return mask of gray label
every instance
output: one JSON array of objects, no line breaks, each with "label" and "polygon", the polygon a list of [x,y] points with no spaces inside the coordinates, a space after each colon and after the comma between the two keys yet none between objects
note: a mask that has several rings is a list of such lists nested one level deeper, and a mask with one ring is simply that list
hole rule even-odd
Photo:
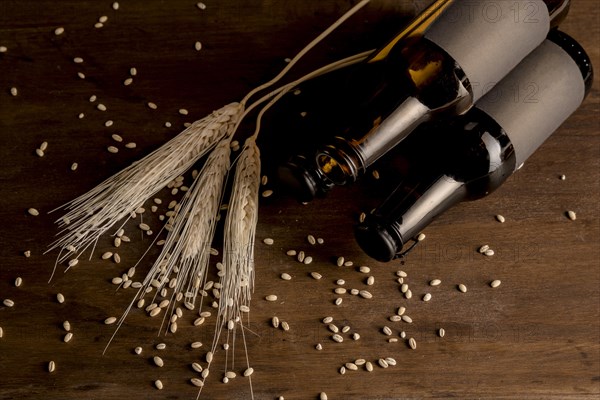
[{"label": "gray label", "polygon": [[465,73],[473,88],[474,103],[486,93],[544,40],[549,30],[550,22],[549,12],[544,2],[540,0],[457,0],[445,10],[426,32],[425,37],[444,49],[455,60]]},{"label": "gray label", "polygon": [[585,95],[585,85],[580,71],[576,63],[564,50],[548,39],[533,52],[504,79],[474,106],[493,118],[506,132],[514,147],[517,166],[521,165],[581,104]]}]

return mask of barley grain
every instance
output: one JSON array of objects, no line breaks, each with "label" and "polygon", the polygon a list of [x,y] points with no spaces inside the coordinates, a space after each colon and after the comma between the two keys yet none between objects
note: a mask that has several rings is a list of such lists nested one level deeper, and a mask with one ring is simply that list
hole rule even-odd
[{"label": "barley grain", "polygon": [[296,256],[297,254],[296,250],[288,250],[286,253],[286,255],[291,256]]},{"label": "barley grain", "polygon": [[72,172],[73,171],[77,170],[78,166],[78,163],[74,162],[74,164],[73,162],[70,168]]},{"label": "barley grain", "polygon": [[85,114],[83,113],[79,113],[78,116],[79,119],[83,119],[85,116]]},{"label": "barley grain", "polygon": [[335,294],[345,294],[347,291],[348,290],[342,287],[337,287],[339,288],[335,288],[334,291]]},{"label": "barley grain", "polygon": [[99,18],[98,22],[102,23],[106,23],[108,19],[109,18],[105,15],[104,15],[100,17]]},{"label": "barley grain", "polygon": [[100,29],[100,28],[104,27],[104,24],[100,22],[96,22],[94,25],[94,26],[96,29]]},{"label": "barley grain", "polygon": [[50,361],[48,364],[47,368],[50,373],[54,372],[56,369],[56,363],[54,361]]},{"label": "barley grain", "polygon": [[287,273],[282,273],[281,275],[281,279],[288,281],[292,279],[291,275]]},{"label": "barley grain", "polygon": [[71,330],[71,325],[69,321],[67,320],[65,320],[62,325],[64,330],[68,332],[69,331]]},{"label": "barley grain", "polygon": [[305,258],[305,254],[304,251],[300,251],[297,256],[297,260],[302,263],[303,262]]},{"label": "barley grain", "polygon": [[38,149],[35,150],[37,156],[42,157],[45,155],[44,151],[38,148]]},{"label": "barley grain", "polygon": [[490,249],[489,245],[485,244],[487,245],[483,245],[479,248],[478,252],[482,254],[484,253],[488,250]]},{"label": "barley grain", "polygon": [[370,286],[374,284],[375,280],[374,276],[369,276],[366,281],[366,284]]},{"label": "barley grain", "polygon": [[409,289],[409,288],[408,284],[405,283],[401,285],[401,291],[402,293],[406,293]]},{"label": "barley grain", "polygon": [[501,281],[499,280],[493,280],[490,284],[490,285],[492,288],[496,288],[500,286],[501,285]]},{"label": "barley grain", "polygon": [[314,245],[316,244],[316,240],[314,236],[310,234],[307,236],[307,240],[309,244]]},{"label": "barley grain", "polygon": [[117,321],[117,318],[115,317],[109,317],[104,320],[104,324],[108,325],[113,324]]},{"label": "barley grain", "polygon": [[345,258],[340,256],[340,258],[339,256],[336,262],[338,267],[339,267],[343,266],[345,261],[344,259]]},{"label": "barley grain", "polygon": [[163,367],[164,366],[164,362],[162,358],[158,356],[154,356],[153,359],[154,364],[159,367]]},{"label": "barley grain", "polygon": [[196,4],[197,8],[198,8],[202,10],[205,10],[206,9],[206,5],[202,2],[199,2]]},{"label": "barley grain", "polygon": [[354,341],[355,339],[355,341],[360,339],[360,334],[355,332],[356,333],[353,333],[352,338]]},{"label": "barley grain", "polygon": [[107,151],[114,154],[118,153],[119,149],[116,147],[111,145],[107,147]]},{"label": "barley grain", "polygon": [[273,195],[273,190],[269,190],[271,189],[267,190],[266,190],[262,192],[262,196],[263,198],[267,198]]},{"label": "barley grain", "polygon": [[203,381],[201,379],[197,378],[191,378],[190,381],[194,386],[199,387],[203,387],[204,385]]},{"label": "barley grain", "polygon": [[319,396],[320,400],[328,400],[328,397],[326,393],[325,392],[321,392]]},{"label": "barley grain", "polygon": [[67,343],[71,341],[73,337],[73,333],[72,332],[68,332],[68,333],[64,335],[63,340],[66,344]]},{"label": "barley grain", "polygon": [[389,365],[385,359],[381,358],[378,361],[379,366],[383,368],[388,368],[389,366]]},{"label": "barley grain", "polygon": [[443,338],[445,335],[445,329],[443,328],[439,328],[438,333],[439,337]]},{"label": "barley grain", "polygon": [[382,330],[382,331],[385,335],[390,336],[392,335],[392,330],[388,326],[384,326]]},{"label": "barley grain", "polygon": [[112,7],[114,11],[115,9],[115,11],[119,9],[120,6],[118,2],[113,2]]},{"label": "barley grain", "polygon": [[106,120],[104,124],[105,126],[106,127],[110,127],[112,126],[114,122],[111,120],[107,120],[107,122]]},{"label": "barley grain", "polygon": [[495,254],[494,250],[490,249],[489,249],[484,252],[484,255],[490,257],[494,255]]},{"label": "barley grain", "polygon": [[496,220],[501,223],[504,223],[505,221],[505,217],[499,214],[495,216]]},{"label": "barley grain", "polygon": [[429,282],[430,287],[431,286],[439,286],[441,284],[441,280],[439,279],[434,279]]},{"label": "barley grain", "polygon": [[303,263],[307,265],[312,263],[313,259],[311,256],[306,256],[303,261]]},{"label": "barley grain", "polygon": [[402,320],[403,321],[407,323],[412,323],[413,321],[411,317],[407,315],[403,315],[401,316]]},{"label": "barley grain", "polygon": [[575,212],[571,210],[569,210],[568,212],[567,210],[567,215],[570,220],[575,221],[577,217]]},{"label": "barley grain", "polygon": [[6,53],[8,50],[9,49],[5,46],[0,46],[0,53]]},{"label": "barley grain", "polygon": [[113,256],[113,261],[116,263],[120,263],[121,261],[120,255],[118,253],[114,253]]},{"label": "barley grain", "polygon": [[334,334],[333,336],[332,334],[332,339],[336,342],[340,343],[343,342],[343,338],[342,336],[338,334]]},{"label": "barley grain", "polygon": [[129,86],[133,82],[133,78],[129,77],[127,78],[123,81],[123,85],[125,86]]},{"label": "barley grain", "polygon": [[266,238],[262,241],[267,245],[273,245],[274,243],[274,239],[270,238]]},{"label": "barley grain", "polygon": [[282,329],[285,331],[289,331],[290,329],[289,323],[285,321],[282,321],[281,324]]},{"label": "barley grain", "polygon": [[417,348],[417,344],[415,339],[414,338],[410,338],[409,341],[409,345],[411,349],[415,350]]},{"label": "barley grain", "polygon": [[33,208],[30,208],[29,207],[28,212],[31,216],[39,216],[39,211],[37,209]]},{"label": "barley grain", "polygon": [[196,41],[194,45],[194,47],[196,51],[200,51],[202,48],[202,43],[200,41]]},{"label": "barley grain", "polygon": [[136,148],[137,144],[134,142],[130,142],[126,144],[125,145],[126,148],[131,149]]},{"label": "barley grain", "polygon": [[430,293],[426,293],[423,297],[423,301],[427,302],[431,300],[432,296]]},{"label": "barley grain", "polygon": [[321,351],[323,348],[322,344],[320,343],[318,343],[315,347],[316,350]]},{"label": "barley grain", "polygon": [[273,302],[277,300],[277,296],[273,294],[269,295],[268,294],[265,298],[265,300],[270,301],[268,302]]},{"label": "barley grain", "polygon": [[366,213],[362,212],[361,213],[359,216],[359,222],[362,223],[365,221],[366,217]]},{"label": "barley grain", "polygon": [[406,310],[406,308],[402,306],[400,307],[399,307],[397,311],[397,315],[400,316],[404,315],[404,314]]},{"label": "barley grain", "polygon": [[9,307],[13,307],[15,304],[13,300],[9,299],[4,299],[3,302],[4,306]]},{"label": "barley grain", "polygon": [[279,328],[280,322],[278,317],[277,316],[273,316],[271,320],[271,325],[275,328]]},{"label": "barley grain", "polygon": [[355,363],[351,362],[347,362],[349,363],[345,363],[345,365],[344,365],[346,369],[354,371],[358,370],[358,366]]},{"label": "barley grain", "polygon": [[328,316],[324,318],[323,318],[322,322],[326,324],[328,324],[332,322],[333,321],[333,317]]},{"label": "barley grain", "polygon": [[14,283],[15,287],[20,287],[22,284],[22,278],[20,277],[18,277],[16,278]]},{"label": "barley grain", "polygon": [[54,34],[57,36],[62,35],[65,31],[64,27],[58,27],[54,30]]},{"label": "barley grain", "polygon": [[339,328],[334,324],[329,324],[328,327],[329,330],[334,333],[338,333],[339,332]]},{"label": "barley grain", "polygon": [[344,279],[338,279],[337,281],[336,279],[336,284],[339,285],[345,285],[345,283],[346,283]]},{"label": "barley grain", "polygon": [[0,325],[0,338],[4,338],[3,337],[4,332],[2,327]]},{"label": "barley grain", "polygon": [[[319,280],[323,277],[322,276],[320,273],[316,272],[311,272],[310,274],[315,280]],[[305,258],[305,262],[306,264],[306,260]]]},{"label": "barley grain", "polygon": [[156,110],[158,108],[156,104],[152,102],[148,102],[147,105],[150,109]]},{"label": "barley grain", "polygon": [[63,294],[62,293],[58,293],[56,296],[57,301],[61,304],[65,302],[65,298]]},{"label": "barley grain", "polygon": [[110,259],[113,255],[113,253],[111,252],[107,252],[103,253],[101,257],[103,260]]},{"label": "barley grain", "polygon": [[358,289],[352,288],[353,289],[349,289],[351,290],[349,291],[351,295],[358,295],[360,291]]},{"label": "barley grain", "polygon": [[370,273],[371,269],[369,267],[365,266],[360,266],[359,268],[359,272],[366,274]]},{"label": "barley grain", "polygon": [[161,380],[156,380],[154,383],[155,387],[159,390],[162,390],[164,386]]},{"label": "barley grain", "polygon": [[203,368],[199,363],[195,362],[191,364],[192,369],[196,372],[201,373],[203,370]]},{"label": "barley grain", "polygon": [[339,370],[339,372],[342,376],[343,375],[346,373],[346,369],[345,366],[341,366]]},{"label": "barley grain", "polygon": [[131,67],[129,71],[130,75],[132,76],[136,76],[137,74],[137,69],[135,67]]},{"label": "barley grain", "polygon": [[213,358],[213,353],[210,351],[208,351],[205,357],[206,358],[206,362],[210,364],[212,362]]}]

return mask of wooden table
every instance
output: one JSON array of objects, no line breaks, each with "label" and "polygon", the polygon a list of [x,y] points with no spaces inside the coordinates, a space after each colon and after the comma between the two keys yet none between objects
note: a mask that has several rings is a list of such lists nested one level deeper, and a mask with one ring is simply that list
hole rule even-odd
[{"label": "wooden table", "polygon": [[[376,201],[368,193],[377,183],[367,177],[361,185],[336,189],[329,197],[303,206],[276,190],[273,196],[261,202],[255,252],[256,284],[246,337],[255,399],[313,399],[325,391],[330,399],[463,398],[598,398],[600,391],[599,299],[600,276],[600,191],[599,87],[597,83],[583,105],[502,188],[486,199],[454,208],[426,229],[427,239],[402,263],[379,264],[362,254],[350,233],[358,215]],[[56,277],[48,284],[56,253],[43,254],[57,231],[53,222],[61,213],[47,214],[156,148],[180,131],[184,122],[198,119],[224,104],[238,100],[253,87],[275,75],[293,55],[348,8],[349,2],[262,1],[258,2],[206,1],[206,9],[198,9],[193,1],[124,1],[116,12],[109,2],[3,0],[0,4],[0,45],[9,49],[0,55],[1,194],[0,199],[0,299],[13,299],[14,307],[0,306],[0,399],[195,399],[198,390],[188,380],[198,375],[189,367],[193,361],[202,363],[213,336],[214,313],[201,328],[192,326],[196,313],[184,313],[176,335],[159,333],[160,321],[135,308],[104,355],[103,350],[115,328],[102,323],[109,316],[120,316],[133,297],[133,289],[117,290],[110,280],[128,270],[150,244],[131,221],[126,228],[133,242],[120,246],[121,264],[99,259],[100,253],[113,250],[111,237],[102,237],[91,260],[84,259],[67,274],[60,265]],[[301,62],[295,74],[378,44],[414,13],[413,2],[374,1]],[[241,336],[237,336],[234,370],[238,377],[223,385],[225,353],[220,347],[201,399],[250,398],[249,379],[238,376],[246,367]],[[596,66],[600,66],[599,13],[595,0],[575,1],[563,28],[583,44]],[[369,300],[345,293],[341,306],[334,306],[336,279],[345,279],[347,288],[368,289],[375,297]],[[321,318],[331,315],[338,327],[350,326],[343,343],[335,343]],[[360,358],[375,363],[374,371],[337,372],[341,366]],[[414,297],[407,301],[400,292],[396,272],[404,269]],[[288,249],[304,250],[315,259],[308,266],[285,254]],[[137,269],[135,279],[141,280],[157,253],[156,245]],[[388,321],[400,306],[405,306],[414,323]],[[476,249],[487,242],[497,253],[492,258],[479,255]],[[63,320],[70,321],[74,335],[70,343],[64,343]],[[116,132],[138,147],[130,150],[110,138]],[[272,315],[290,324],[288,332],[271,327]],[[384,370],[375,361],[392,356],[398,363]],[[157,214],[146,211],[143,220],[158,228]],[[324,245],[308,245],[306,235],[324,238]],[[131,85],[123,85],[131,66],[138,69]],[[337,267],[334,260],[341,255],[355,266]],[[49,142],[43,158],[34,153],[43,141]],[[102,14],[109,18],[101,29],[93,27]],[[165,360],[161,369],[151,361],[156,354]],[[576,222],[565,217],[566,210],[577,211]],[[290,283],[279,279],[283,271],[294,276]],[[31,206],[41,210],[37,218],[26,213]],[[372,268],[368,275],[356,271],[361,264]],[[416,338],[417,350],[409,349],[407,338]],[[432,278],[442,279],[440,287],[428,287]],[[276,239],[272,247],[261,243],[266,236]],[[278,294],[278,302],[264,301],[267,294]],[[488,285],[494,278],[503,282],[496,290]],[[154,388],[156,378],[165,383],[162,392]],[[116,155],[106,151],[110,144],[121,148]],[[364,284],[369,274],[376,279],[372,288]],[[430,302],[420,301],[426,291],[434,295]],[[467,294],[455,289],[460,282],[468,286]],[[494,220],[497,213],[507,217],[503,225]],[[199,350],[189,347],[196,340],[205,344]],[[392,337],[382,334],[384,325],[392,328]],[[56,371],[48,373],[47,364],[56,361]],[[168,349],[156,351],[155,344],[165,342]],[[57,292],[66,296],[63,305],[56,301]],[[66,31],[57,37],[53,31],[62,25]],[[312,279],[310,272],[322,273],[322,280]],[[107,105],[105,113],[96,109],[98,102]],[[445,328],[445,338],[437,337],[438,328]],[[190,110],[186,117],[177,112],[181,107]],[[141,356],[133,353],[136,346],[144,347]],[[172,196],[166,192],[158,195],[169,202]],[[19,288],[13,284],[18,276],[24,280]],[[200,52],[193,49],[197,40],[203,44]],[[148,109],[147,102],[157,103],[157,110]],[[83,57],[83,64],[73,63],[73,57]],[[263,152],[266,165],[273,153]]]}]

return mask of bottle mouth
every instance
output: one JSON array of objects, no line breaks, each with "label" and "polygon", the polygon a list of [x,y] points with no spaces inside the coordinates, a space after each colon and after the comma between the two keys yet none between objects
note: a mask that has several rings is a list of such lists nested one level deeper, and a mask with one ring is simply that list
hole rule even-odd
[{"label": "bottle mouth", "polygon": [[305,156],[298,155],[293,157],[286,163],[278,167],[277,172],[278,181],[284,189],[300,202],[307,202],[312,201],[315,197],[326,194],[331,189],[332,185],[326,182],[320,177],[319,177],[314,165],[311,166],[309,160]]},{"label": "bottle mouth", "polygon": [[400,252],[404,244],[401,238],[394,231],[383,225],[372,221],[367,220],[356,226],[354,232],[356,241],[364,252],[370,257],[381,262],[389,262],[395,259]]},{"label": "bottle mouth", "polygon": [[335,137],[335,145],[327,145],[317,153],[315,161],[319,172],[329,181],[336,185],[344,185],[350,182],[354,182],[358,178],[359,172],[359,167],[354,160],[358,157],[351,143],[342,138]]}]

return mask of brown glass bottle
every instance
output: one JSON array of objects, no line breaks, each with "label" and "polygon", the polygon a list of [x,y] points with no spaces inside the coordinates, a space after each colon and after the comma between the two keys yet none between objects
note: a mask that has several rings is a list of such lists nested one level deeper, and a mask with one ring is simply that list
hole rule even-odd
[{"label": "brown glass bottle", "polygon": [[380,261],[390,261],[401,252],[405,242],[415,236],[436,217],[458,202],[484,197],[499,187],[552,133],[581,103],[591,88],[593,73],[588,56],[577,42],[562,32],[552,31],[548,39],[526,58],[467,113],[454,119],[449,126],[440,125],[436,128],[421,132],[405,144],[411,147],[403,149],[409,167],[402,181],[382,204],[367,216],[366,220],[356,228],[355,235],[359,244],[367,254]]},{"label": "brown glass bottle", "polygon": [[347,117],[332,142],[319,148],[314,155],[294,157],[281,171],[281,177],[287,185],[293,187],[301,200],[309,200],[316,194],[327,190],[333,186],[354,182],[373,163],[393,148],[422,123],[444,117],[463,114],[526,56],[544,40],[551,26],[566,15],[569,1],[496,1],[480,0],[476,1],[438,0],[428,7],[411,23],[387,44],[377,51],[357,70],[356,78],[348,81],[347,95],[353,99],[355,106],[349,109]]}]

